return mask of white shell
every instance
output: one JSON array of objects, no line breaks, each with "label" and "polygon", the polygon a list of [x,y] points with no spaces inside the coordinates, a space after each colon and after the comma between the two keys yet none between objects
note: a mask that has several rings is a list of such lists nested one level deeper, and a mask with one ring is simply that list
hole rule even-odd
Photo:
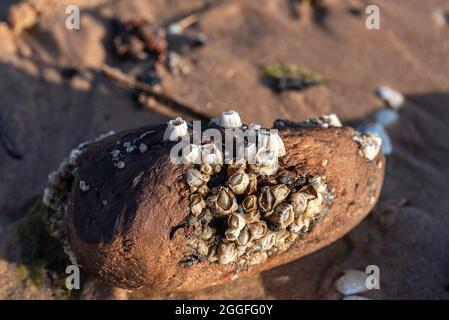
[{"label": "white shell", "polygon": [[393,148],[389,134],[387,132],[384,127],[381,123],[376,122],[374,123],[369,125],[365,128],[364,132],[370,133],[375,135],[379,137],[381,140],[381,148],[383,152],[385,155],[389,155],[393,152]]},{"label": "white shell", "polygon": [[201,148],[202,152],[202,162],[206,164],[215,165],[219,165],[223,164],[223,154],[221,150],[214,143],[210,143],[210,144],[203,145]]},{"label": "white shell", "polygon": [[333,114],[326,115],[322,115],[320,118],[320,120],[332,127],[340,127],[342,126],[341,122],[336,114],[332,113]]},{"label": "white shell", "polygon": [[228,226],[230,229],[234,229],[239,231],[243,229],[245,227],[246,223],[246,221],[243,215],[237,213],[233,213],[229,216],[228,221]]},{"label": "white shell", "polygon": [[343,276],[336,280],[335,284],[335,288],[342,294],[347,296],[365,292],[369,290],[366,286],[366,282],[368,275],[364,272],[357,270],[346,270]]},{"label": "white shell", "polygon": [[197,145],[193,144],[190,144],[183,149],[183,163],[188,164],[199,164],[201,163],[202,155],[201,147]]},{"label": "white shell", "polygon": [[238,171],[240,172],[237,172],[229,178],[229,188],[236,194],[243,194],[245,191],[249,183],[249,175],[243,171]]},{"label": "white shell", "polygon": [[237,251],[234,243],[223,243],[219,246],[218,253],[218,257],[219,263],[224,264],[230,263],[230,262],[234,261],[237,255]]},{"label": "white shell", "polygon": [[362,154],[366,159],[370,161],[374,160],[377,156],[380,150],[382,142],[381,138],[374,134],[370,133],[366,134],[353,136],[353,140],[359,143],[361,150]]},{"label": "white shell", "polygon": [[239,128],[242,126],[242,122],[240,117],[238,113],[236,111],[230,110],[231,111],[226,111],[222,113],[221,117],[216,122],[219,126],[226,129]]},{"label": "white shell", "polygon": [[284,156],[286,153],[285,147],[283,142],[280,136],[276,133],[274,133],[270,132],[269,134],[265,133],[260,133],[258,136],[258,144],[259,150],[262,149],[267,149],[274,154],[279,157]]},{"label": "white shell", "polygon": [[163,139],[166,140],[173,141],[177,141],[179,137],[182,137],[188,134],[188,129],[186,121],[185,121],[180,117],[175,118],[177,119],[171,120],[167,123],[167,127],[165,131]]},{"label": "white shell", "polygon": [[326,184],[322,181],[323,179],[319,176],[314,176],[310,181],[311,186],[312,186],[317,193],[321,193],[325,192],[326,188]]},{"label": "white shell", "polygon": [[259,173],[261,175],[272,175],[276,173],[278,169],[278,155],[272,152],[266,152],[269,150],[262,148],[260,148],[256,156],[256,163],[260,164]]},{"label": "white shell", "polygon": [[377,91],[378,94],[380,98],[386,102],[390,107],[396,110],[399,110],[402,106],[405,100],[403,95],[399,92],[387,86],[381,86]]}]

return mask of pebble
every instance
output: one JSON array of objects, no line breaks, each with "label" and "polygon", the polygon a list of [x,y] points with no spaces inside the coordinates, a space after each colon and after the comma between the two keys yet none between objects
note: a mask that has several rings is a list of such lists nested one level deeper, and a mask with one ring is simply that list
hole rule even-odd
[{"label": "pebble", "polygon": [[377,91],[378,96],[387,103],[389,107],[393,108],[395,110],[399,110],[402,106],[405,100],[404,97],[399,91],[395,90],[390,87],[386,86],[381,86]]},{"label": "pebble", "polygon": [[386,108],[383,108],[376,113],[375,118],[376,121],[386,127],[391,125],[397,121],[399,117],[399,114],[394,110]]},{"label": "pebble", "polygon": [[120,161],[116,163],[115,166],[119,169],[123,169],[125,167],[125,163],[122,161]]},{"label": "pebble", "polygon": [[90,190],[90,186],[83,180],[82,180],[80,181],[79,182],[79,186],[81,190],[81,191],[86,192]]},{"label": "pebble", "polygon": [[346,270],[343,276],[336,280],[335,285],[336,289],[342,294],[346,296],[354,295],[360,293],[366,292],[368,290],[366,286],[366,280],[368,276],[366,273],[358,270]]},{"label": "pebble", "polygon": [[375,134],[382,139],[381,148],[382,150],[385,155],[389,155],[392,153],[393,149],[390,137],[382,124],[378,122],[375,122],[371,124],[368,124],[364,130],[364,133],[370,133]]},{"label": "pebble", "polygon": [[148,149],[147,145],[143,143],[142,142],[139,146],[139,152],[141,153],[145,153]]}]

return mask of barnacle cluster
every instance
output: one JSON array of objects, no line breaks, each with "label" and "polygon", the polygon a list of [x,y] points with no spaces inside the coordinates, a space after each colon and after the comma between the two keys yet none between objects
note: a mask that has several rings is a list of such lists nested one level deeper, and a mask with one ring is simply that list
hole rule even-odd
[{"label": "barnacle cluster", "polygon": [[[287,250],[297,240],[307,234],[328,209],[333,196],[325,181],[325,176],[296,176],[279,167],[278,158],[286,154],[282,140],[278,134],[264,135],[261,127],[255,125],[247,126],[239,124],[243,130],[253,130],[267,150],[273,156],[266,158],[261,162],[247,161],[252,157],[235,159],[229,163],[220,158],[212,163],[190,164],[185,175],[185,182],[190,191],[190,213],[186,220],[189,251],[188,256],[181,263],[189,263],[206,260],[223,264],[234,262],[242,269],[262,263],[270,256]],[[222,127],[240,123],[235,119],[228,119],[229,113],[213,123]],[[194,147],[199,156],[206,145]],[[263,147],[253,153],[255,160]],[[196,157],[191,157],[192,150],[187,156],[191,160]],[[246,150],[251,150],[251,146],[246,145]]]}]

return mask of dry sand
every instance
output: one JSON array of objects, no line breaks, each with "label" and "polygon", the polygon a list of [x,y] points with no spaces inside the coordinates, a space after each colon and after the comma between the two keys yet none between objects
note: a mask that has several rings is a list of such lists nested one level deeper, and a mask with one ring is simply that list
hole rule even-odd
[{"label": "dry sand", "polygon": [[[209,36],[206,46],[183,54],[193,67],[189,75],[174,76],[161,68],[164,92],[193,106],[197,110],[214,116],[229,108],[237,109],[245,121],[269,126],[277,118],[296,120],[331,112],[337,113],[345,123],[354,123],[367,119],[384,104],[373,94],[378,86],[387,84],[403,92],[407,98],[398,122],[388,130],[392,138],[394,153],[388,157],[386,178],[380,202],[369,217],[347,236],[317,253],[253,277],[238,279],[227,285],[189,293],[146,297],[105,286],[95,281],[88,281],[82,298],[171,298],[294,299],[341,298],[333,287],[334,280],[346,269],[363,269],[373,263],[380,267],[381,288],[365,295],[377,299],[449,299],[449,140],[449,26],[437,27],[430,14],[437,8],[449,10],[447,1],[387,0],[371,1],[381,8],[381,30],[366,30],[363,18],[348,14],[347,4],[364,5],[362,1],[327,0],[328,15],[316,18],[312,10],[302,10],[300,20],[293,15],[288,0],[217,1],[207,10],[202,11],[198,28]],[[0,112],[6,123],[6,128],[25,157],[21,160],[12,159],[0,148],[0,299],[52,298],[49,289],[35,287],[17,265],[19,245],[14,229],[31,200],[42,193],[48,175],[76,144],[112,129],[116,131],[165,121],[176,114],[161,106],[155,111],[140,109],[132,98],[130,91],[119,87],[101,74],[99,69],[104,62],[131,72],[134,64],[117,60],[110,50],[112,17],[130,17],[138,13],[151,21],[163,23],[201,8],[204,1],[82,0],[39,0],[33,2],[40,12],[35,27],[18,35],[13,35],[4,22],[10,5],[19,1],[7,0],[0,3]],[[304,91],[275,94],[260,82],[260,67],[265,63],[276,61],[294,63],[320,72],[328,78],[328,83]],[[65,29],[65,6],[77,3],[81,8],[81,29],[73,32]],[[70,79],[63,78],[59,70],[64,67],[84,67],[84,71]]]}]

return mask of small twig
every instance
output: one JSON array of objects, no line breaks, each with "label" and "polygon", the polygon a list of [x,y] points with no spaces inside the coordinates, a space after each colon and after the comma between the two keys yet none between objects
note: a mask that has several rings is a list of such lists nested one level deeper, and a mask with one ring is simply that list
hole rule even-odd
[{"label": "small twig", "polygon": [[126,74],[117,68],[114,68],[107,65],[103,65],[102,71],[105,76],[126,87],[140,91],[152,97],[157,101],[165,105],[170,108],[174,111],[190,117],[195,118],[202,120],[208,120],[212,118],[209,115],[196,111],[190,106],[184,103],[180,102],[173,98],[160,93],[155,92],[152,87],[144,83],[139,81],[135,78]]},{"label": "small twig", "polygon": [[22,159],[23,157],[17,149],[13,141],[10,136],[9,136],[5,130],[2,116],[0,114],[0,142],[3,147],[12,158],[17,159]]}]

